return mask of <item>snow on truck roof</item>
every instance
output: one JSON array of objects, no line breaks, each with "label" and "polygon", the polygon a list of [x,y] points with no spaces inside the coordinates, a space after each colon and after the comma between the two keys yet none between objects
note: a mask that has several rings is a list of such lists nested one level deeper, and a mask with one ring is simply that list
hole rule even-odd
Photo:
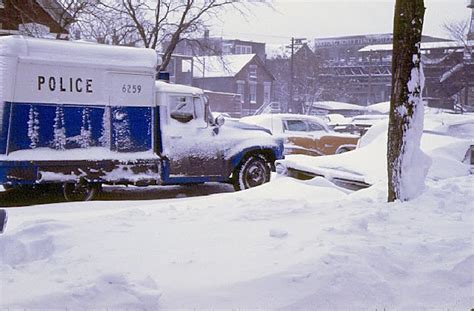
[{"label": "snow on truck roof", "polygon": [[170,93],[194,94],[195,95],[204,94],[204,92],[202,89],[185,85],[175,84],[170,83],[163,81],[157,81],[155,82],[156,90],[157,92]]},{"label": "snow on truck roof", "polygon": [[151,49],[117,46],[113,46],[102,44],[45,39],[40,39],[21,36],[7,36],[0,38],[0,56],[13,57],[49,62],[62,63],[71,63],[88,64],[102,66],[115,66],[129,68],[133,68],[148,69],[155,72],[157,63],[157,56],[155,51]]}]

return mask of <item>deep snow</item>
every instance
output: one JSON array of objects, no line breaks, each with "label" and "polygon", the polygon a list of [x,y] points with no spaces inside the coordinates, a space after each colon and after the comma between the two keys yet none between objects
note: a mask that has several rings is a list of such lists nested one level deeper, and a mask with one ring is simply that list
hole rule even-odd
[{"label": "deep snow", "polygon": [[[9,221],[5,233],[0,236],[0,308],[83,308],[248,309],[434,309],[465,310],[474,306],[474,175],[469,175],[469,165],[462,162],[465,150],[473,140],[472,117],[435,114],[426,120],[422,148],[433,159],[423,194],[412,201],[387,203],[386,177],[383,158],[387,127],[382,123],[373,127],[360,142],[360,149],[337,156],[300,159],[299,164],[302,168],[324,164],[346,170],[342,173],[370,180],[375,186],[356,192],[342,189],[321,178],[304,181],[274,175],[272,182],[250,190],[190,198],[184,194],[209,193],[209,187],[197,186],[195,190],[171,187],[162,193],[167,199],[155,200],[154,186],[136,192],[133,188],[113,189],[102,198],[116,200],[72,203],[60,203],[8,209]],[[225,185],[216,185],[216,191],[230,191]],[[295,162],[296,156],[285,161]],[[137,200],[143,196],[151,200]]]},{"label": "deep snow", "polygon": [[261,187],[240,192],[212,195],[207,197],[146,201],[132,201],[65,203],[9,209],[9,223],[5,234],[0,236],[1,307],[47,308],[58,307],[78,308],[201,308],[224,309],[247,308],[322,309],[349,308],[392,309],[421,308],[466,309],[473,306],[473,225],[474,175],[435,181],[429,180],[423,194],[413,201],[401,203],[386,203],[386,189],[381,185],[349,194],[334,187],[328,181],[317,178],[306,182],[280,177]]}]

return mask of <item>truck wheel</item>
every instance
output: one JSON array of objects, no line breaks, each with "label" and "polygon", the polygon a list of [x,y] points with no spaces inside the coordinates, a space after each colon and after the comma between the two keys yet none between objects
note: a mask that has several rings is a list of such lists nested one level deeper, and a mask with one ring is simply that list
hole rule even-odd
[{"label": "truck wheel", "polygon": [[86,182],[80,182],[76,183],[67,183],[63,184],[63,194],[66,201],[89,201],[93,199],[100,189],[100,185]]},{"label": "truck wheel", "polygon": [[270,179],[270,168],[267,162],[263,156],[259,155],[254,155],[247,158],[238,166],[234,172],[233,177],[233,185],[235,190],[237,191],[246,189],[261,185],[269,181]]}]

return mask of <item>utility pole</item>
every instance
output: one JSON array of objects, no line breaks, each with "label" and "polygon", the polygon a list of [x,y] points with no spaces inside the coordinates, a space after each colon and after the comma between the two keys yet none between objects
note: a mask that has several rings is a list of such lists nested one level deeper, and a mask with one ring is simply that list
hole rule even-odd
[{"label": "utility pole", "polygon": [[306,41],[306,38],[296,38],[292,37],[291,40],[291,45],[285,47],[291,49],[290,66],[290,70],[289,91],[289,95],[288,106],[286,110],[293,113],[296,112],[294,105],[294,58],[295,46],[301,47],[300,46],[304,45],[304,41]]},{"label": "utility pole", "polygon": [[368,72],[368,88],[367,97],[367,101],[366,105],[370,105],[371,104],[372,88],[372,74],[371,70],[372,62],[372,53],[369,53],[369,57]]},{"label": "utility pole", "polygon": [[295,39],[293,36],[291,39],[291,49],[290,68],[290,74],[289,93],[288,108],[289,112],[293,112],[294,107],[293,104],[293,93],[294,73],[294,45]]}]

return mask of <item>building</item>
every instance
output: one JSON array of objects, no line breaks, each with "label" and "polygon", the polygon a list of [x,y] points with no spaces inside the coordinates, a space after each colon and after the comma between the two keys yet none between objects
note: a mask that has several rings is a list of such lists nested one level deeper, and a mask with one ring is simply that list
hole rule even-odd
[{"label": "building", "polygon": [[20,34],[29,35],[37,37],[47,37],[60,38],[64,39],[68,38],[68,26],[72,20],[72,16],[55,0],[0,0],[0,35]]},{"label": "building", "polygon": [[222,112],[228,112],[237,116],[243,116],[252,114],[263,105],[271,101],[272,90],[272,86],[274,79],[273,75],[268,71],[263,62],[256,54],[242,54],[238,55],[210,56],[194,57],[193,80],[193,85],[203,89],[216,92],[240,94],[240,106],[232,111],[224,111],[219,107],[211,106],[211,109]]},{"label": "building", "polygon": [[[281,110],[286,112],[303,113],[305,108],[304,103],[317,101],[321,91],[321,87],[318,80],[320,61],[311,49],[306,43],[297,47],[294,52],[293,59],[291,63],[291,52],[285,54],[281,54],[266,60],[266,66],[275,78],[273,85],[273,97],[272,101],[278,102]],[[293,88],[293,92],[289,92],[291,84]],[[291,102],[289,97],[292,96],[293,100]],[[293,66],[293,74],[290,73]]]},{"label": "building", "polygon": [[[187,85],[192,85],[193,77],[193,57],[191,56],[176,54],[173,53],[170,61],[168,65],[164,71],[169,72],[169,81],[172,83]],[[158,53],[158,57],[162,57],[162,54]]]},{"label": "building", "polygon": [[[459,42],[451,41],[444,41],[440,42],[427,42],[421,44],[422,61],[425,78],[425,86],[423,92],[423,96],[430,106],[451,109],[455,108],[459,106],[470,107],[474,106],[472,99],[472,89],[474,86],[474,41]],[[390,68],[389,74],[378,77],[374,77],[372,80],[379,78],[381,82],[387,84],[387,92],[390,92],[391,82],[391,66],[392,44],[384,45],[373,45],[365,47],[359,51],[363,57],[372,57],[376,55],[379,62],[375,63],[371,68],[379,69],[383,67]],[[380,90],[375,86],[367,88],[374,93]]]},{"label": "building", "polygon": [[266,58],[265,49],[265,43],[255,42],[236,39],[225,39],[221,37],[209,37],[209,33],[206,31],[204,38],[184,39],[179,42],[174,52],[181,55],[198,56],[228,55],[251,54],[257,54],[263,62]]},{"label": "building", "polygon": [[[322,86],[321,100],[334,100],[366,105],[389,100],[391,92],[392,68],[392,34],[380,34],[376,35],[355,36],[321,39],[317,39],[315,45],[315,53],[323,62],[318,79]],[[449,48],[453,42],[446,39],[424,36],[422,40],[423,54],[438,55],[443,52],[443,47]]]},{"label": "building", "polygon": [[467,8],[471,9],[471,17],[469,31],[467,37],[468,40],[474,40],[474,0],[470,0],[469,5],[468,3]]},{"label": "building", "polygon": [[[364,61],[360,56],[358,51],[368,45],[391,44],[394,36],[390,33],[378,34],[360,35],[324,38],[318,38],[314,40],[314,53],[325,60],[330,64],[342,64],[347,65],[356,64]],[[445,39],[428,36],[423,36],[422,42],[431,42],[450,41]]]}]

